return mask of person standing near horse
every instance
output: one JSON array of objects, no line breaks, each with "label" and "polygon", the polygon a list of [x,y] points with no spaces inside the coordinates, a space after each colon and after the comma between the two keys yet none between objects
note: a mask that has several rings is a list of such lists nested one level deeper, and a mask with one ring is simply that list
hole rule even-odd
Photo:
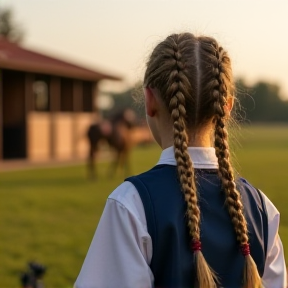
[{"label": "person standing near horse", "polygon": [[129,173],[129,155],[133,145],[131,134],[132,128],[134,128],[136,121],[136,116],[134,111],[130,108],[122,109],[107,119],[103,119],[99,120],[97,116],[97,121],[93,124],[89,126],[87,133],[87,137],[89,146],[88,163],[88,172],[90,178],[95,178],[97,174],[95,162],[95,158],[97,158],[97,153],[100,147],[99,146],[101,142],[105,141],[109,146],[114,153],[114,157],[111,163],[109,170],[109,177],[113,176],[119,166],[124,170],[126,177]]},{"label": "person standing near horse", "polygon": [[286,288],[286,271],[282,244],[278,234],[279,220],[279,212],[267,197],[243,178],[235,177],[231,163],[227,127],[235,97],[235,92],[230,57],[214,38],[201,36],[197,37],[189,33],[172,34],[157,45],[149,58],[144,78],[144,88],[147,122],[156,141],[163,150],[159,161],[155,167],[144,173],[127,179],[109,196],[103,213],[75,286],[79,288],[145,288],[149,287],[182,288],[186,287],[213,288],[219,287],[228,288]]}]

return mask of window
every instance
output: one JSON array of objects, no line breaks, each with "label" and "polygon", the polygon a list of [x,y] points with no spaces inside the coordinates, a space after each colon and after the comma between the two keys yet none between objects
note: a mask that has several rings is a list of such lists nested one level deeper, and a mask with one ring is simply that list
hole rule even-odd
[{"label": "window", "polygon": [[48,85],[46,81],[40,80],[38,80],[33,83],[33,88],[32,86],[34,96],[35,110],[38,111],[48,111],[49,109],[49,100]]}]

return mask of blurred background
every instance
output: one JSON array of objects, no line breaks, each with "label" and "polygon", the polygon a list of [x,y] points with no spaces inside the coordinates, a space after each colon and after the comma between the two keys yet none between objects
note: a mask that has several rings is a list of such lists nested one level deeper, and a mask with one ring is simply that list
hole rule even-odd
[{"label": "blurred background", "polygon": [[0,267],[0,287],[24,287],[33,276],[39,287],[62,288],[72,287],[79,272],[108,195],[129,175],[140,173],[155,165],[161,152],[154,142],[145,123],[141,86],[146,60],[155,45],[170,33],[185,31],[214,36],[228,51],[232,59],[238,99],[236,116],[238,124],[231,133],[237,137],[232,144],[236,158],[235,167],[238,173],[249,179],[252,184],[266,193],[282,214],[280,234],[284,247],[288,249],[288,213],[284,207],[287,202],[288,172],[288,38],[283,34],[288,24],[288,1],[250,1],[208,0],[197,1],[147,0],[81,0],[0,0],[0,231],[1,262]]}]

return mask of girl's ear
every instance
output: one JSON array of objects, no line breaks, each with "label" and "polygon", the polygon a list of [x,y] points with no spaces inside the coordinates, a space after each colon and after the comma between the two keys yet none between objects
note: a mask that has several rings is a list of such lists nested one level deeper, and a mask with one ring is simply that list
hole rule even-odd
[{"label": "girl's ear", "polygon": [[224,107],[226,115],[230,116],[230,114],[233,108],[234,104],[234,97],[228,97],[227,101]]},{"label": "girl's ear", "polygon": [[157,102],[155,93],[151,88],[147,87],[145,87],[144,90],[145,102],[146,114],[151,117],[155,116],[157,109]]}]

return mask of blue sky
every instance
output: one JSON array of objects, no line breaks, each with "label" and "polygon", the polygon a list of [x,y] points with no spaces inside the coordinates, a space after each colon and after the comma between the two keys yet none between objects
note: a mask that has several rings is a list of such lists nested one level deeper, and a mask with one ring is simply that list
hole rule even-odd
[{"label": "blue sky", "polygon": [[15,19],[22,27],[25,32],[23,45],[28,48],[58,56],[95,69],[99,69],[122,76],[126,80],[120,85],[114,85],[110,82],[103,84],[102,89],[120,89],[141,79],[146,59],[155,44],[170,33],[188,31],[197,34],[207,34],[216,37],[231,55],[235,77],[240,76],[252,83],[260,79],[279,84],[282,88],[282,95],[288,99],[288,39],[287,35],[288,19],[288,0],[244,0],[240,1],[234,0],[114,0],[0,0],[0,6],[10,6],[14,11]]}]

